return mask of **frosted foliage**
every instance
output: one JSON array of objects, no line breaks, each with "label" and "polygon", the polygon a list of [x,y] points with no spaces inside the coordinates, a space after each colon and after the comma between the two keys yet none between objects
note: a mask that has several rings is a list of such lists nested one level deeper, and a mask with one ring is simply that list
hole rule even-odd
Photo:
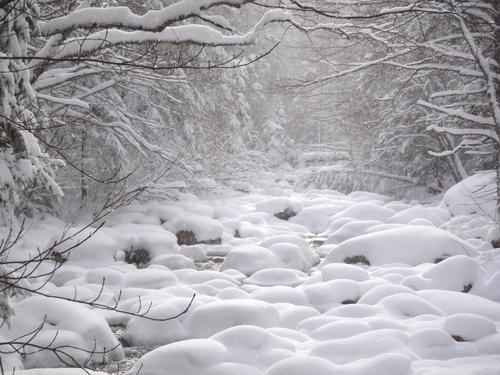
[{"label": "frosted foliage", "polygon": [[[0,112],[2,116],[0,120],[0,132],[3,140],[0,146],[0,201],[4,207],[11,210],[21,205],[26,209],[23,201],[35,179],[42,190],[34,194],[39,196],[45,193],[58,196],[63,194],[54,179],[55,169],[59,163],[41,151],[37,140],[31,132],[37,128],[37,123],[32,110],[35,103],[35,93],[30,83],[30,72],[24,59],[7,59],[0,62],[0,88]],[[32,0],[21,0],[5,5],[0,11],[0,57],[22,57],[27,56],[28,45],[38,12],[36,2]],[[30,196],[31,202],[36,202],[36,196]]]}]

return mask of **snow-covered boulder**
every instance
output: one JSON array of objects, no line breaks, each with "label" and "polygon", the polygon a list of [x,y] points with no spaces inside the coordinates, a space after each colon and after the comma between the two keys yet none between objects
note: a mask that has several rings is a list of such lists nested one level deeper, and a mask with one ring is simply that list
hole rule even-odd
[{"label": "snow-covered boulder", "polygon": [[278,285],[283,286],[296,286],[302,283],[307,279],[307,275],[302,272],[298,270],[278,268],[269,268],[271,269],[266,269],[255,272],[252,276],[244,280],[244,283],[252,284],[262,286],[274,286]]},{"label": "snow-covered boulder", "polygon": [[97,266],[112,264],[116,253],[120,248],[118,242],[104,228],[97,231],[93,228],[83,228],[73,227],[68,230],[54,236],[50,240],[45,248],[50,248],[54,243],[61,240],[63,237],[68,239],[61,243],[52,250],[51,256],[57,261],[62,261],[67,260],[68,262],[75,263],[91,268]]},{"label": "snow-covered boulder", "polygon": [[163,375],[166,373],[173,375],[215,375],[214,368],[229,360],[229,351],[225,346],[214,340],[206,339],[200,340],[190,340],[178,342],[168,345],[162,346],[144,355],[133,367],[126,375],[142,374],[143,375]]},{"label": "snow-covered boulder", "polygon": [[438,227],[451,218],[449,211],[439,207],[428,207],[416,206],[414,207],[408,208],[401,211],[390,217],[387,221],[387,223],[408,224],[413,222],[414,226],[418,224],[413,221],[424,219],[431,223],[435,226]]},{"label": "snow-covered boulder", "polygon": [[[65,367],[63,360],[68,357],[59,352],[60,358],[53,352],[39,349],[35,346],[54,348],[61,347],[61,350],[71,356],[76,363],[84,365],[90,362],[103,363],[122,360],[124,356],[123,350],[103,317],[99,314],[83,305],[63,300],[54,299],[38,296],[34,296],[25,299],[13,306],[15,314],[12,318],[12,330],[5,325],[0,330],[0,334],[10,339],[23,337],[33,345],[27,345],[24,349],[27,354],[23,362],[26,368],[49,367]],[[38,331],[37,335],[29,334]],[[32,336],[32,340],[27,339]]]},{"label": "snow-covered boulder", "polygon": [[341,210],[337,206],[331,205],[326,205],[322,204],[304,208],[293,217],[289,219],[290,222],[302,225],[306,227],[310,232],[314,233],[318,233],[323,232],[327,230],[330,223],[330,217],[336,214]]},{"label": "snow-covered boulder", "polygon": [[302,238],[296,236],[284,235],[279,235],[264,241],[259,246],[249,245],[238,246],[228,253],[220,269],[224,270],[233,268],[249,276],[258,271],[269,268],[285,268],[296,269],[302,271],[307,271],[319,261],[319,257]]},{"label": "snow-covered boulder", "polygon": [[247,245],[245,246],[239,246],[233,249],[225,258],[220,268],[222,271],[228,269],[235,269],[249,276],[260,270],[268,268],[284,268],[283,263],[278,256],[274,254],[271,250],[258,246]]},{"label": "snow-covered boulder", "polygon": [[223,225],[218,221],[206,216],[188,215],[167,225],[167,229],[176,234],[178,245],[192,245],[200,243],[209,244],[220,244],[224,229]]},{"label": "snow-covered boulder", "polygon": [[[270,329],[265,329],[257,326],[247,325],[242,325],[229,328],[212,336],[212,339],[222,343],[230,352],[230,357],[233,362],[259,368],[264,370],[282,359],[292,357],[295,353],[295,347],[289,340],[285,340],[270,332]],[[242,374],[238,372],[234,374]]]},{"label": "snow-covered boulder", "polygon": [[[484,284],[484,280],[481,280],[482,270],[475,259],[462,255],[458,255],[446,259],[418,275],[409,276],[404,279],[401,284],[409,287],[415,290],[432,289],[441,289],[467,293],[472,292],[474,293],[477,288]],[[476,281],[481,284],[476,286]]]},{"label": "snow-covered boulder", "polygon": [[367,229],[376,225],[382,224],[382,222],[375,220],[357,220],[353,221],[349,221],[329,236],[324,244],[338,244],[346,240],[360,235],[364,233]]},{"label": "snow-covered boulder", "polygon": [[464,313],[460,314],[455,314],[447,318],[444,323],[444,327],[447,332],[458,341],[475,341],[485,336],[495,334],[497,333],[496,325],[492,320],[476,314]]},{"label": "snow-covered boulder", "polygon": [[331,263],[322,267],[321,272],[321,276],[323,281],[327,281],[340,279],[344,279],[356,281],[360,282],[368,280],[369,276],[367,272],[362,268],[358,266],[354,265],[338,263]]},{"label": "snow-covered boulder", "polygon": [[207,251],[201,246],[197,245],[194,245],[190,246],[182,246],[179,250],[180,254],[181,254],[194,260],[199,262],[204,261],[207,259]]},{"label": "snow-covered boulder", "polygon": [[181,254],[167,254],[161,255],[156,257],[151,260],[150,264],[155,264],[162,265],[166,267],[171,270],[190,268],[195,268],[195,263],[192,259]]},{"label": "snow-covered boulder", "polygon": [[492,172],[487,173],[482,173],[471,176],[465,179],[453,186],[445,193],[441,203],[442,207],[448,209],[454,216],[470,214],[476,214],[493,217],[495,216],[496,204],[496,190],[495,181],[496,175]]},{"label": "snow-covered boulder", "polygon": [[301,237],[294,235],[277,235],[268,238],[260,243],[260,246],[270,249],[277,244],[292,244],[297,246],[300,250],[300,255],[302,259],[304,269],[306,270],[315,265],[319,262],[319,256],[314,252],[306,241]]},{"label": "snow-covered boulder", "polygon": [[358,203],[349,207],[337,214],[333,216],[334,221],[335,220],[346,217],[355,219],[360,220],[377,220],[382,222],[386,222],[389,218],[395,214],[395,211],[377,204],[372,203],[368,202],[361,202],[363,203]]},{"label": "snow-covered boulder", "polygon": [[[129,345],[147,347],[151,347],[170,343],[183,340],[189,337],[185,322],[196,308],[202,303],[195,298],[190,306],[191,298],[168,298],[163,302],[151,308],[147,315],[148,318],[159,319],[158,321],[149,319],[145,319],[139,316],[133,317],[128,321],[124,335],[124,338]],[[174,318],[167,320],[161,319]]]},{"label": "snow-covered boulder", "polygon": [[239,300],[234,298],[233,300],[218,301],[205,304],[193,311],[188,320],[190,333],[190,337],[195,338],[204,338],[209,337],[216,333],[228,328],[241,325],[250,325],[266,328],[279,326],[279,312],[272,304],[262,301],[246,299]]},{"label": "snow-covered boulder", "polygon": [[297,215],[301,211],[302,207],[301,203],[287,198],[272,198],[260,202],[256,204],[256,211],[268,213],[269,214],[283,220],[288,220],[292,217]]},{"label": "snow-covered boulder", "polygon": [[323,265],[339,262],[350,263],[363,263],[369,265],[380,265],[392,263],[399,263],[411,265],[416,265],[424,263],[432,263],[454,255],[467,255],[472,256],[476,255],[475,250],[464,241],[449,233],[438,229],[426,226],[404,226],[396,228],[362,235],[343,242],[331,250],[325,259]]}]

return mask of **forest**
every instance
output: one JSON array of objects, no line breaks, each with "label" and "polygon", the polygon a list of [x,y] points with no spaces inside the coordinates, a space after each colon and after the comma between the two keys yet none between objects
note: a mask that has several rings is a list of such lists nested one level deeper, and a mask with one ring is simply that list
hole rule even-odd
[{"label": "forest", "polygon": [[489,0],[0,0],[0,375],[104,375],[230,375],[369,375],[500,374],[500,2]]}]

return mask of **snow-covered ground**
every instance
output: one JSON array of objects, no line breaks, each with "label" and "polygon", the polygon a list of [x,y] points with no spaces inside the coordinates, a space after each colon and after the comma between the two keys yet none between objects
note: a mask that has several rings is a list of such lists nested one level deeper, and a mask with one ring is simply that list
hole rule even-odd
[{"label": "snow-covered ground", "polygon": [[[37,295],[12,297],[14,313],[10,326],[0,327],[0,342],[35,332],[31,344],[64,348],[77,363],[109,373],[151,375],[313,375],[500,374],[500,251],[489,244],[495,228],[486,218],[456,209],[461,195],[454,189],[440,205],[426,206],[413,202],[398,202],[374,193],[356,192],[346,195],[324,189],[302,193],[274,188],[207,202],[186,194],[180,202],[153,202],[129,206],[114,213],[100,230],[75,250],[41,291],[46,294],[118,307],[116,312]],[[63,367],[58,354],[26,346],[27,355],[2,355],[2,365],[7,374],[16,365],[18,375],[80,374],[82,370],[24,370],[19,368]],[[53,218],[34,224],[29,235],[20,241],[10,257],[26,258],[37,246],[42,248],[61,236],[63,225]],[[61,252],[76,242],[76,238],[55,250]],[[51,264],[44,264],[37,272],[50,271]],[[84,238],[93,229],[87,229],[77,237]],[[177,236],[181,231],[182,241],[189,244],[179,245]],[[148,319],[132,315],[147,312]],[[116,348],[106,355],[98,353]],[[177,319],[163,320],[180,314]]]}]

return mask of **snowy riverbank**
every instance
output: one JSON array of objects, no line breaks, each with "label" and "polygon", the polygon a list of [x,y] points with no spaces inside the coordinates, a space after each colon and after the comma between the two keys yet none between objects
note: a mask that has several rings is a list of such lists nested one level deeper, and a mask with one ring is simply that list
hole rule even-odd
[{"label": "snowy riverbank", "polygon": [[[46,294],[118,307],[119,313],[41,296],[14,297],[11,330],[5,324],[0,330],[1,342],[34,331],[46,319],[32,343],[42,346],[68,346],[74,361],[112,373],[122,373],[148,375],[178,375],[264,374],[268,375],[489,374],[500,374],[500,252],[484,240],[491,236],[491,224],[476,215],[452,216],[449,208],[391,201],[388,197],[360,191],[347,195],[325,190],[297,193],[284,189],[271,195],[260,193],[241,194],[209,203],[187,195],[180,202],[136,204],[113,213],[102,228],[75,250],[41,291]],[[61,235],[62,227],[56,220],[36,223],[12,252],[12,257],[25,257],[38,246],[42,248]],[[4,369],[18,368],[62,367],[61,360],[52,352],[39,352],[22,357],[17,354],[2,357]],[[193,233],[198,244],[178,246],[176,235],[181,231]],[[179,315],[194,297],[188,311],[174,320],[158,321],[125,314],[148,311],[147,317],[160,319]],[[47,262],[37,272],[48,271],[52,265]],[[25,375],[57,373],[27,371]],[[81,239],[91,232],[91,228],[82,232]],[[107,355],[97,354],[116,347]],[[34,348],[27,346],[25,352],[35,352]]]}]

